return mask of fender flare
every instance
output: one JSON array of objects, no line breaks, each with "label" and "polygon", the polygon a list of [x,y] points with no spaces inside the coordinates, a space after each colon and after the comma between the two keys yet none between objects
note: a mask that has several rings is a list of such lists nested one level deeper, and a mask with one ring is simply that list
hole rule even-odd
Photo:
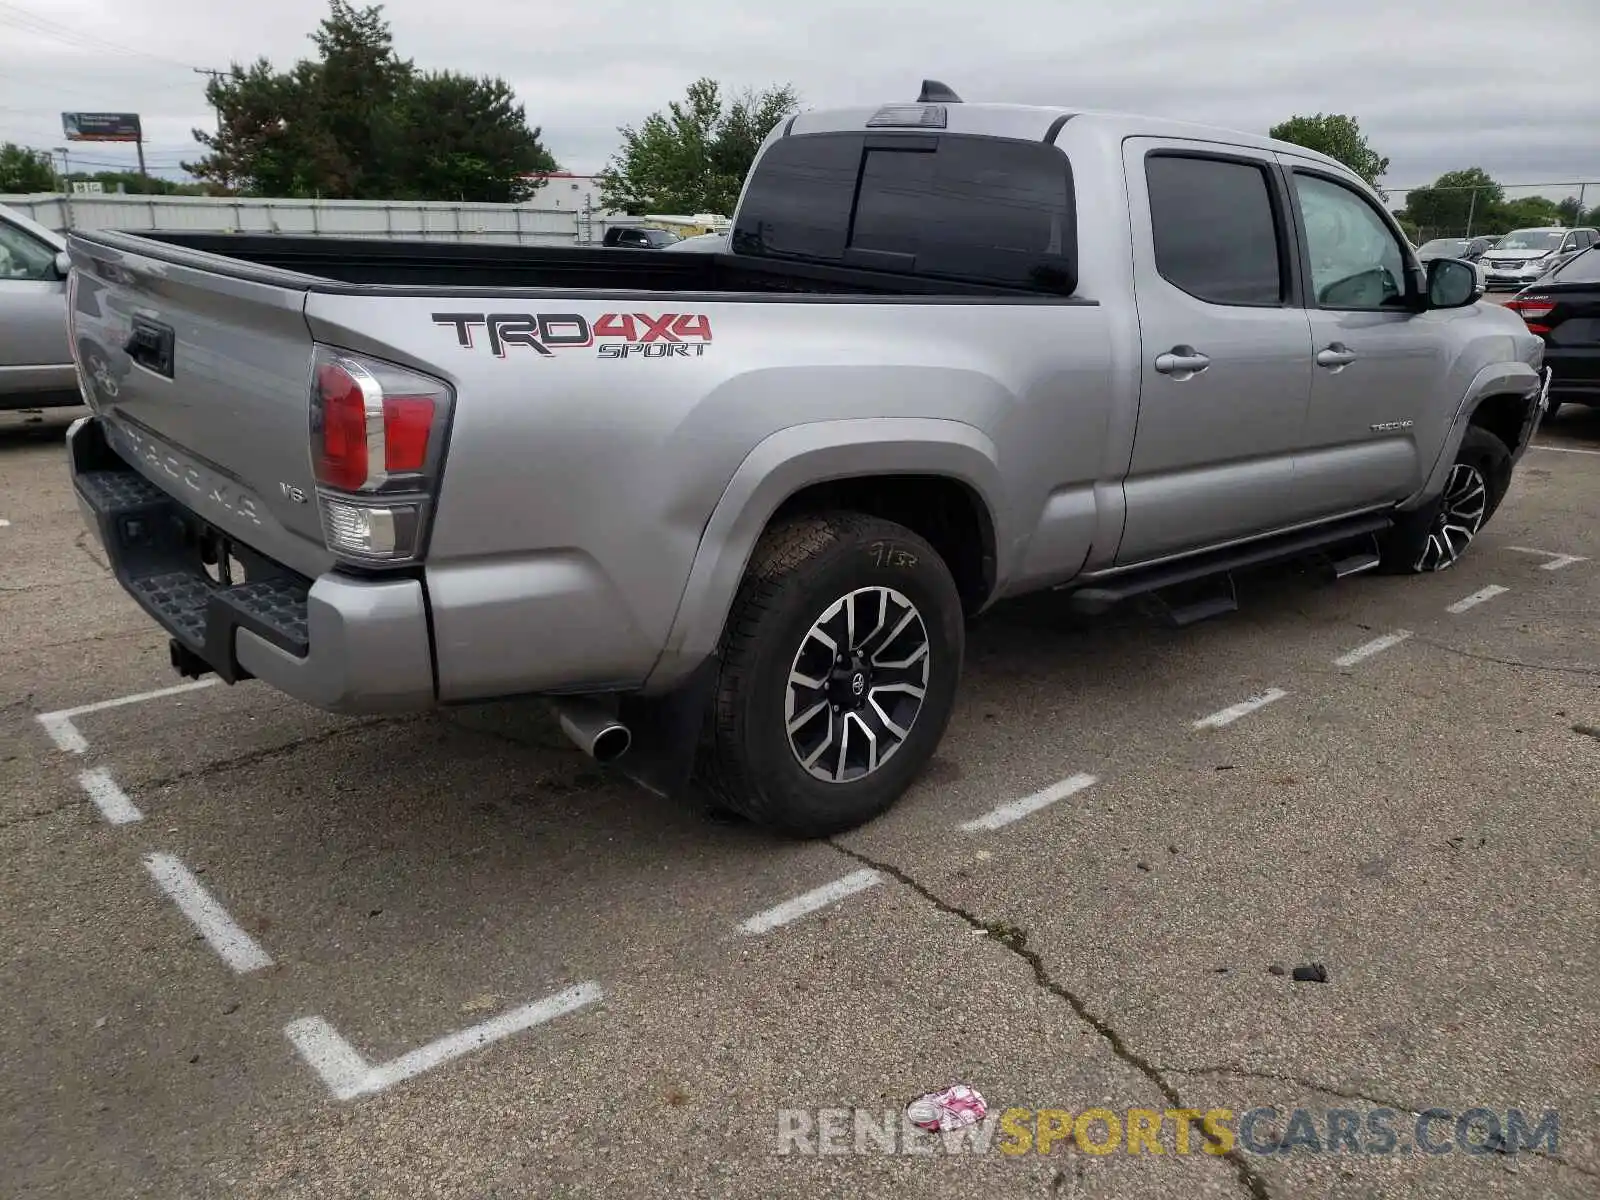
[{"label": "fender flare", "polygon": [[975,426],[949,419],[877,417],[812,422],[777,430],[755,446],[736,469],[705,526],[664,647],[642,690],[649,694],[667,690],[715,652],[738,587],[757,542],[774,513],[790,496],[814,484],[861,476],[893,474],[941,475],[969,486],[987,509],[994,528],[998,572],[1003,576],[1006,532],[1002,527],[1002,483],[997,449],[991,439]]},{"label": "fender flare", "polygon": [[1442,442],[1440,451],[1422,488],[1398,507],[1403,511],[1413,510],[1437,497],[1443,491],[1449,471],[1477,409],[1489,398],[1504,395],[1527,396],[1536,410],[1525,430],[1521,445],[1509,448],[1515,460],[1533,435],[1543,409],[1537,403],[1541,382],[1540,371],[1521,361],[1504,361],[1485,366],[1475,376],[1467,389]]}]

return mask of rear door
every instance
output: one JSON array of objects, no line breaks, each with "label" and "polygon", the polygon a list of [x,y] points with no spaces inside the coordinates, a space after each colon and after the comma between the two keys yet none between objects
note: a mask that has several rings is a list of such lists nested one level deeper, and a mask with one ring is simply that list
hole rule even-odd
[{"label": "rear door", "polygon": [[1371,198],[1347,180],[1292,155],[1281,155],[1291,180],[1302,248],[1306,306],[1313,336],[1311,399],[1292,510],[1303,519],[1336,515],[1404,498],[1422,486],[1424,466],[1418,454],[1418,421],[1440,379],[1447,352],[1445,321],[1413,311],[1409,304],[1416,286],[1402,233]]},{"label": "rear door", "polygon": [[1117,561],[1120,566],[1263,533],[1281,525],[1294,492],[1294,455],[1302,433],[1311,384],[1310,328],[1299,302],[1287,198],[1271,152],[1175,139],[1131,138],[1123,144],[1134,248],[1134,277],[1142,346],[1141,392],[1134,448],[1125,487],[1127,518]]}]

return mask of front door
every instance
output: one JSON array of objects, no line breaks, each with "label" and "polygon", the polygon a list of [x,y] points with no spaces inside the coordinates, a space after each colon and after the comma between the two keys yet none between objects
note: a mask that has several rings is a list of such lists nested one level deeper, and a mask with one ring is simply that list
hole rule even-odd
[{"label": "front door", "polygon": [[1271,152],[1171,139],[1133,138],[1123,144],[1132,223],[1134,276],[1142,349],[1142,376],[1135,442],[1125,486],[1126,523],[1116,562],[1123,566],[1248,537],[1282,527],[1295,487],[1295,452],[1303,432],[1313,370],[1310,327],[1300,299],[1287,195]]},{"label": "front door", "polygon": [[1411,305],[1422,282],[1413,275],[1401,233],[1370,198],[1351,183],[1291,155],[1282,155],[1291,177],[1304,254],[1305,298],[1314,341],[1311,400],[1302,450],[1298,458],[1294,514],[1305,519],[1338,515],[1405,498],[1421,487],[1428,467],[1419,456],[1418,435],[1422,408],[1438,382],[1444,358],[1447,315],[1416,312]]}]

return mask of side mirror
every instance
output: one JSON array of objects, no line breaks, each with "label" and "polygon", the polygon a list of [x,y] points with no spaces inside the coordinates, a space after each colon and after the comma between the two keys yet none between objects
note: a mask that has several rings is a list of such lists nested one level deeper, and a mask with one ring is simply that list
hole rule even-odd
[{"label": "side mirror", "polygon": [[63,251],[56,254],[54,261],[55,268],[60,278],[64,280],[68,277],[72,265],[70,256],[67,252]]},{"label": "side mirror", "polygon": [[1476,303],[1483,295],[1483,287],[1477,267],[1471,263],[1460,259],[1439,258],[1427,262],[1428,304],[1429,309],[1447,309],[1463,307]]}]

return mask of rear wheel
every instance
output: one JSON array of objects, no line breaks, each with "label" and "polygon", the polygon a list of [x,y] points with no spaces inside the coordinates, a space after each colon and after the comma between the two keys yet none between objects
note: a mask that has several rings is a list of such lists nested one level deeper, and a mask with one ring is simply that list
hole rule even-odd
[{"label": "rear wheel", "polygon": [[884,811],[901,795],[935,751],[951,714],[965,640],[961,602],[947,566],[927,542],[901,525],[856,513],[835,512],[792,519],[771,528],[760,541],[734,603],[722,641],[719,682],[699,759],[699,777],[719,804],[792,837],[819,837],[849,829]]},{"label": "rear wheel", "polygon": [[1402,516],[1388,536],[1383,547],[1383,568],[1389,573],[1427,573],[1448,569],[1457,562],[1498,507],[1508,487],[1511,473],[1511,454],[1498,438],[1479,426],[1468,427],[1440,497],[1434,503]]}]

